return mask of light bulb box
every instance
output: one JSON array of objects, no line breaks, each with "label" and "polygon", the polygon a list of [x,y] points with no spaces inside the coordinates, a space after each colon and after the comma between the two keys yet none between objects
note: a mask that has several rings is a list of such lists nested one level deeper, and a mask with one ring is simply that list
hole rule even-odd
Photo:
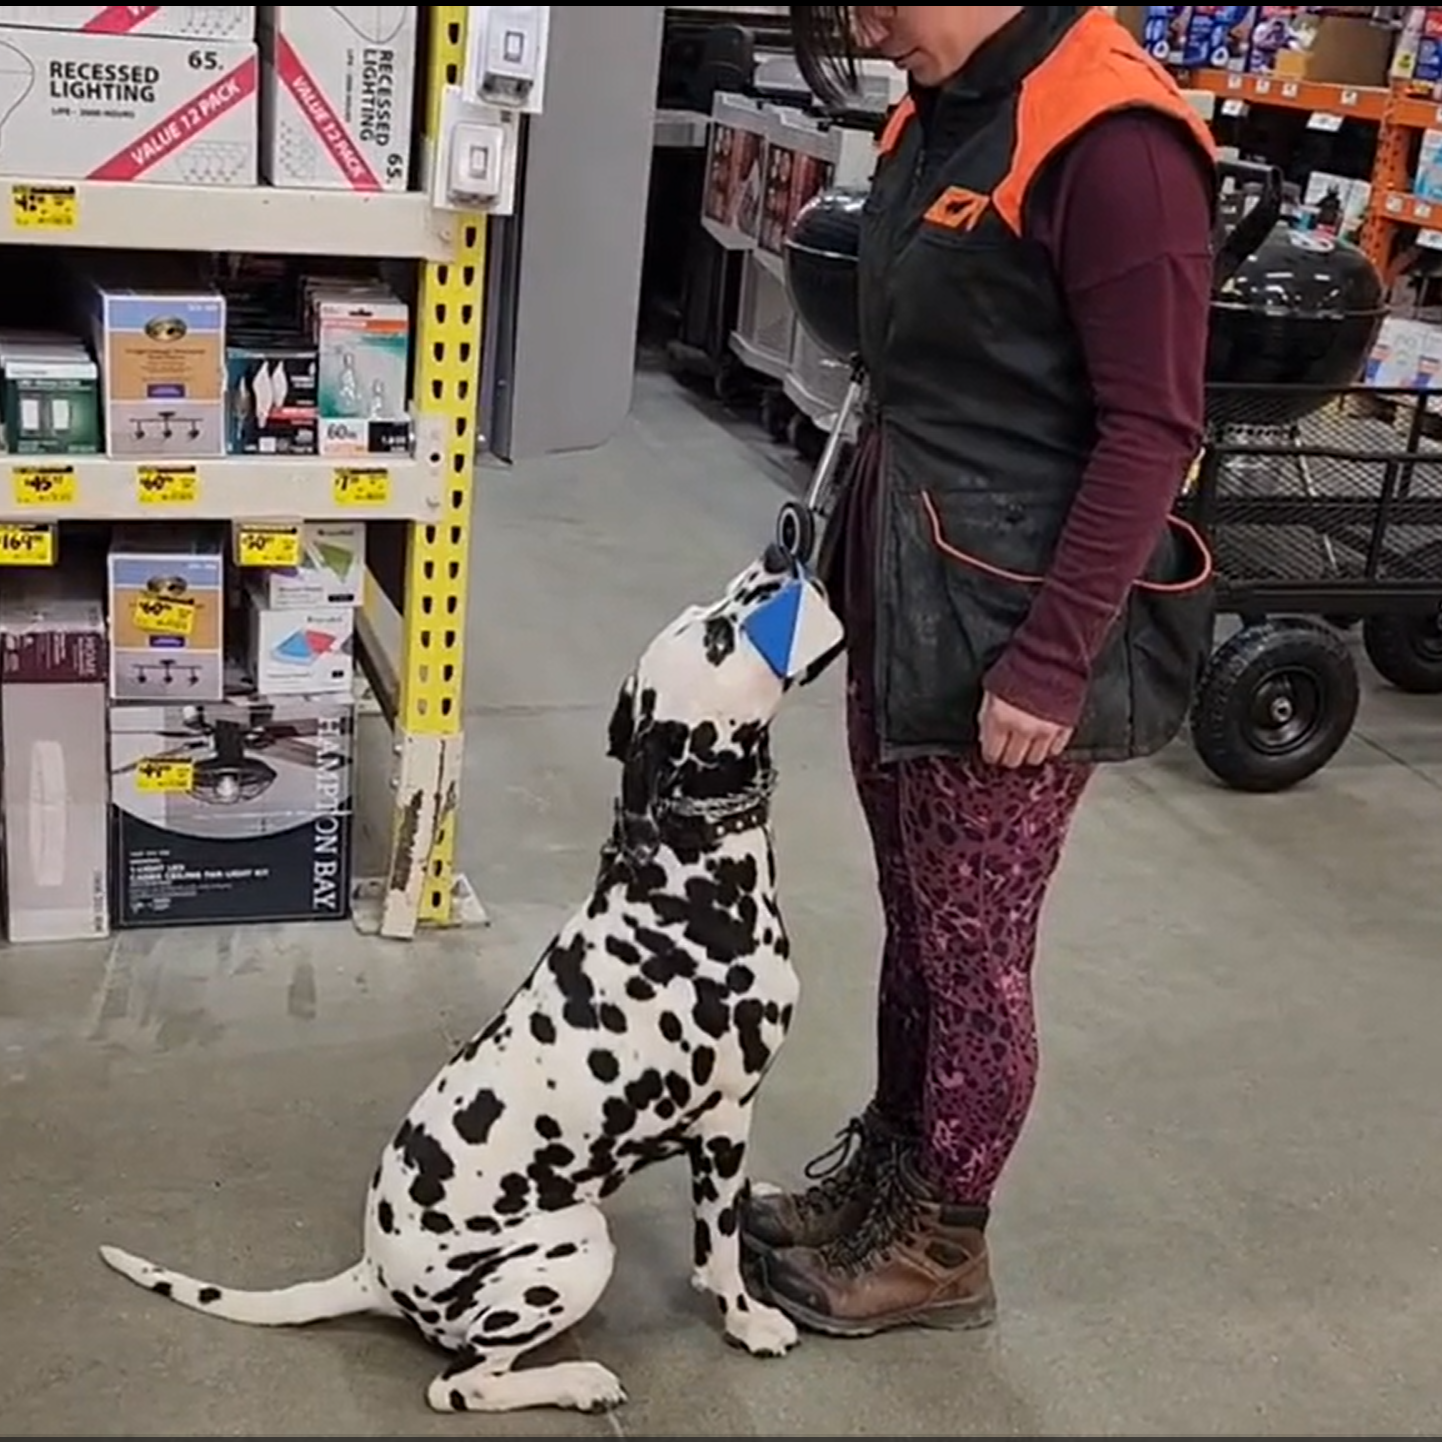
[{"label": "light bulb box", "polygon": [[136,35],[204,40],[252,40],[255,35],[257,6],[160,5],[138,6],[53,5],[49,6],[0,6],[0,25],[84,33],[95,36],[122,37]]},{"label": "light bulb box", "polygon": [[318,356],[319,454],[341,459],[410,454],[412,442],[407,403],[410,350],[410,321],[408,305],[382,288],[315,289],[307,296]]},{"label": "light bulb box", "polygon": [[98,261],[84,276],[86,315],[102,378],[103,423],[108,454],[114,457],[162,463],[225,455],[225,300],[217,290],[194,279],[183,265],[161,261],[142,266],[126,262]]},{"label": "light bulb box", "polygon": [[90,594],[84,581],[65,572],[16,572],[0,595],[0,729],[3,733],[4,857],[6,934],[12,943],[75,941],[106,936],[109,931],[108,860],[108,778],[105,764],[107,647],[105,612],[99,594]]},{"label": "light bulb box", "polygon": [[261,167],[266,182],[282,188],[402,191],[409,187],[420,7],[393,5],[283,5],[263,7],[259,34],[262,58]]},{"label": "light bulb box", "polygon": [[138,181],[189,186],[250,186],[256,184],[259,123],[257,48],[249,41],[193,41],[138,34],[112,35],[0,26],[0,165],[7,177],[52,180]]},{"label": "light bulb box", "polygon": [[318,440],[317,378],[317,348],[303,338],[238,331],[232,328],[226,347],[226,444],[231,455],[316,455]]},{"label": "light bulb box", "polygon": [[108,557],[108,606],[111,626],[110,695],[114,700],[219,701],[224,691],[225,536],[205,528],[153,522],[114,530]]},{"label": "light bulb box", "polygon": [[[245,568],[247,587],[257,595],[259,604],[273,611],[300,610],[316,607],[359,607],[363,601],[365,577],[365,524],[360,522],[303,522],[299,528],[300,560],[298,566]],[[236,556],[241,526],[232,525],[232,554]]]},{"label": "light bulb box", "polygon": [[241,692],[232,684],[224,701],[186,706],[121,704],[110,707],[111,879],[113,922],[116,928],[345,919],[350,915],[355,709],[351,696],[268,698]]}]

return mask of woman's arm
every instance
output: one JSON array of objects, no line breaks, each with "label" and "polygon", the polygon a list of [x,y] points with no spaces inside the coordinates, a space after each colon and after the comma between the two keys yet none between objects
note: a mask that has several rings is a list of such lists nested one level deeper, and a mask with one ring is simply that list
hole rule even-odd
[{"label": "woman's arm", "polygon": [[1132,585],[1150,559],[1200,444],[1211,267],[1212,206],[1208,183],[1192,145],[1173,123],[1151,112],[1131,111],[1106,118],[1083,135],[1033,202],[1027,233],[1052,255],[1091,376],[1098,409],[1098,442],[1056,549],[1049,574],[1024,624],[985,681],[988,694],[1031,716],[1069,729],[1078,722],[1094,660]]}]

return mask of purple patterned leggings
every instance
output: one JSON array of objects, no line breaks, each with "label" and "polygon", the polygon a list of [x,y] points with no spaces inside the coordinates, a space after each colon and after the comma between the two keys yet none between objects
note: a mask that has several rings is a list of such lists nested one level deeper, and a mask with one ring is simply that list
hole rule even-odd
[{"label": "purple patterned leggings", "polygon": [[1093,768],[1061,761],[1017,771],[991,767],[977,757],[929,757],[883,766],[878,761],[875,726],[866,691],[853,675],[848,682],[848,727],[852,769],[875,851],[885,928],[878,1012],[878,1109],[891,1121],[921,1132],[926,1175],[949,1202],[987,1204],[1020,1135],[1034,1094],[1039,1060],[1031,979],[1040,913],[1071,822]]}]

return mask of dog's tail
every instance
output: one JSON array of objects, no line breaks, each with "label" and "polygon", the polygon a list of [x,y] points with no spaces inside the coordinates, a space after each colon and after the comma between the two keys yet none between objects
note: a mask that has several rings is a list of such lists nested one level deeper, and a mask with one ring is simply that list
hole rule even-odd
[{"label": "dog's tail", "polygon": [[142,1287],[196,1311],[245,1324],[270,1327],[297,1326],[352,1314],[391,1311],[374,1292],[368,1269],[362,1262],[328,1279],[307,1282],[267,1291],[252,1291],[224,1288],[166,1269],[115,1247],[101,1246],[99,1255],[108,1266]]}]

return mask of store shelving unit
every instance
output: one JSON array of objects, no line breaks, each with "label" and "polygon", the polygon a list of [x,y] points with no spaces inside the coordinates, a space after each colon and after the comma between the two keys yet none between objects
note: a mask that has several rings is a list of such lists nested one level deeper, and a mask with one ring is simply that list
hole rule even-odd
[{"label": "store shelving unit", "polygon": [[1310,113],[1319,129],[1330,129],[1348,119],[1376,123],[1380,129],[1371,180],[1372,202],[1361,235],[1361,246],[1385,274],[1393,272],[1398,226],[1413,226],[1442,238],[1442,203],[1420,199],[1411,194],[1411,143],[1416,133],[1429,128],[1442,128],[1442,103],[1408,95],[1403,88],[1353,86],[1201,70],[1186,74],[1189,87],[1216,95],[1222,101],[1224,115],[1228,104],[1259,105]]},{"label": "store shelving unit", "polygon": [[[339,517],[406,523],[406,554],[395,694],[386,708],[394,726],[389,855],[385,877],[362,887],[371,900],[369,923],[389,938],[411,938],[421,925],[446,925],[474,914],[455,865],[462,743],[464,636],[475,459],[486,235],[485,217],[437,210],[426,193],[377,194],[261,188],[194,190],[173,186],[0,179],[0,239],[7,243],[108,249],[209,251],[259,254],[353,256],[418,263],[420,270],[414,341],[415,456],[342,464],[322,458],[222,459],[175,464],[90,456],[0,458],[0,551],[37,565],[54,563],[53,525],[63,521],[153,518],[290,523]],[[427,97],[425,135],[439,133],[443,88],[456,80],[464,64],[467,6],[433,6],[422,73]]]}]

